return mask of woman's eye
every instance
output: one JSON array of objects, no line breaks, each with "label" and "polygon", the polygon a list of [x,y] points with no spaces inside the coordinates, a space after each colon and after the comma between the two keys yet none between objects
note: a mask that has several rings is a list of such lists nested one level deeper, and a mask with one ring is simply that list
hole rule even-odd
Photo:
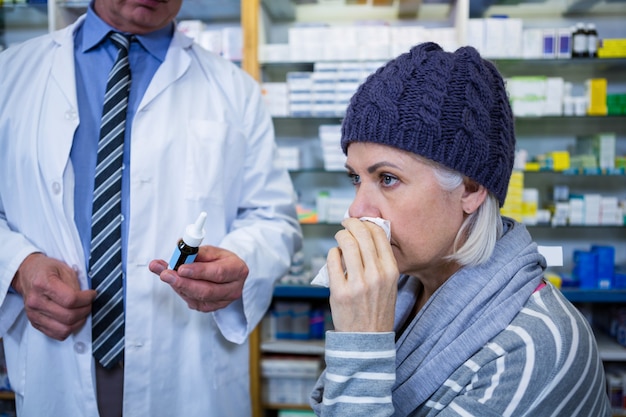
[{"label": "woman's eye", "polygon": [[381,177],[381,181],[384,186],[391,186],[395,185],[398,180],[396,177],[389,175],[382,175]]},{"label": "woman's eye", "polygon": [[358,185],[360,182],[360,176],[356,174],[352,173],[348,173],[348,176],[350,180],[353,185]]}]

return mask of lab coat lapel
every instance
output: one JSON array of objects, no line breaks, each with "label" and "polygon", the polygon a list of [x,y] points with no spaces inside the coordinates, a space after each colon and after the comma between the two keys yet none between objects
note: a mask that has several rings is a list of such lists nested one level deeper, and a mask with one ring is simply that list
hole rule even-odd
[{"label": "lab coat lapel", "polygon": [[[56,155],[60,157],[50,158],[43,158],[42,168],[46,174],[56,178],[60,177],[67,164],[74,134],[79,122],[79,118],[75,78],[73,35],[76,24],[71,27],[52,33],[55,49],[52,56],[50,75],[50,81],[47,87],[43,89],[43,107],[48,110],[42,113],[41,124],[39,128],[43,133],[40,137],[45,138],[38,144],[43,155]],[[81,19],[77,24],[83,24]]]},{"label": "lab coat lapel", "polygon": [[153,100],[177,80],[182,77],[189,67],[191,59],[189,55],[193,41],[178,31],[175,31],[164,61],[159,67],[152,79],[137,110],[138,112],[144,109]]},{"label": "lab coat lapel", "polygon": [[57,83],[67,102],[75,108],[77,108],[77,98],[75,76],[74,47],[73,37],[75,29],[82,24],[82,17],[77,23],[65,29],[55,32],[52,34],[55,45],[58,49],[54,55],[51,71],[52,79]]}]

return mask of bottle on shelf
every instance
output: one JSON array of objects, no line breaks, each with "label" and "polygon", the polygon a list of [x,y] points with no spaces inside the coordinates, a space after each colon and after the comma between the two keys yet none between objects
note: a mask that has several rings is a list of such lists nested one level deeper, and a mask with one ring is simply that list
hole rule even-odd
[{"label": "bottle on shelf", "polygon": [[593,58],[597,58],[598,40],[598,34],[594,23],[589,23],[586,28],[587,48],[587,56]]},{"label": "bottle on shelf", "polygon": [[585,24],[579,21],[576,25],[572,34],[572,46],[573,44],[572,52],[572,56],[577,58],[584,57],[588,56],[588,49],[587,32],[585,28]]}]

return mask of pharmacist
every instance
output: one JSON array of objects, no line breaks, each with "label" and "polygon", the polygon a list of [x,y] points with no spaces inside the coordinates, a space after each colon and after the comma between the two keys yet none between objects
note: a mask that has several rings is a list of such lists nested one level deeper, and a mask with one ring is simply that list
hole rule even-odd
[{"label": "pharmacist", "polygon": [[[257,83],[231,63],[205,51],[177,30],[173,22],[183,0],[94,0],[85,15],[70,27],[10,48],[0,54],[0,286],[0,330],[19,417],[164,416],[250,416],[248,336],[270,304],[274,282],[287,271],[292,254],[301,247],[301,233],[295,214],[293,189],[287,172],[276,168],[272,121],[264,108]],[[202,212],[206,212],[205,236],[195,261],[174,271],[166,266],[186,228]],[[118,139],[121,132],[122,165],[102,177],[98,137]],[[117,206],[122,225],[92,226],[92,214]],[[105,203],[92,201],[93,195],[109,195],[121,171],[121,192],[111,192]],[[102,299],[122,276],[119,298]],[[120,80],[122,88],[106,88],[110,70],[112,79]],[[123,312],[105,325],[101,324],[116,309]],[[110,274],[93,290],[102,270]],[[97,268],[94,257],[114,266]],[[127,89],[130,79],[130,96],[112,98]],[[118,332],[95,331],[94,323]],[[111,126],[109,122],[122,115],[122,121]],[[118,301],[110,311],[102,309]]]}]

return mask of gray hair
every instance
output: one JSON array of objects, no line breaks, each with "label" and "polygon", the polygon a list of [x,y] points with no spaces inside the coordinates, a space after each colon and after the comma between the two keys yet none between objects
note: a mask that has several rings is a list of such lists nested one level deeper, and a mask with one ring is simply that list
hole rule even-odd
[{"label": "gray hair", "polygon": [[[465,218],[455,238],[453,252],[447,259],[456,262],[462,266],[474,266],[486,262],[492,254],[497,240],[501,237],[503,229],[499,208],[498,198],[489,191],[488,196],[478,209]],[[464,180],[463,175],[444,166],[424,158],[420,158],[433,168],[434,174],[439,184],[444,191],[451,191],[462,185]]]}]

